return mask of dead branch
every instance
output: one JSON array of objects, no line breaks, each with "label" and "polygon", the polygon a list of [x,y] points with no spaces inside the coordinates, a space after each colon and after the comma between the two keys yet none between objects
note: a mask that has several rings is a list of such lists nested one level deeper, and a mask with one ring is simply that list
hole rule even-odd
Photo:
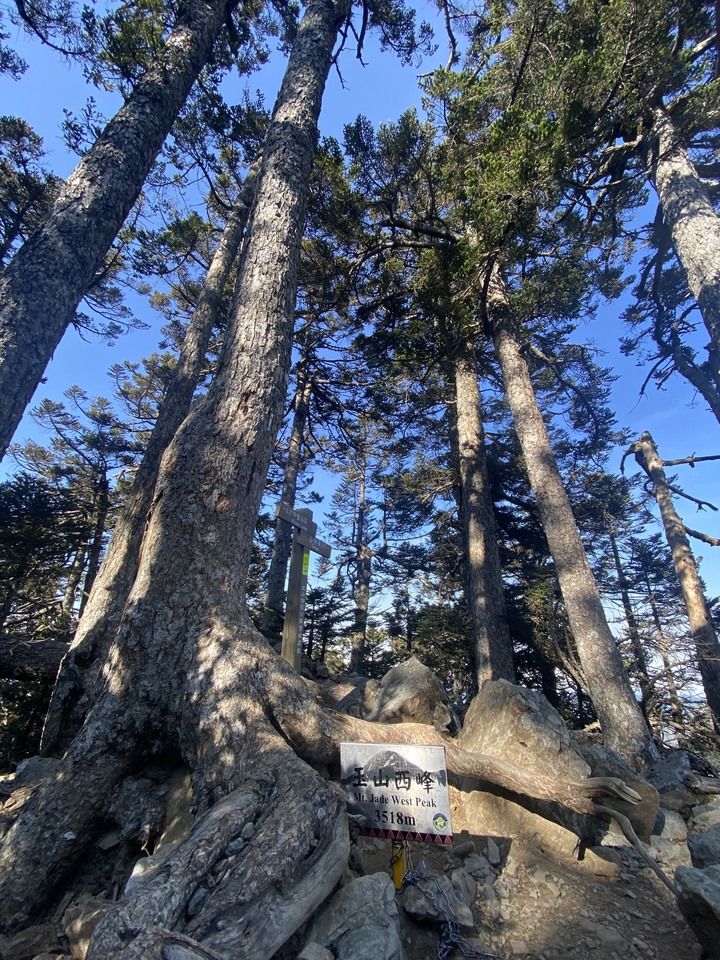
[{"label": "dead branch", "polygon": [[720,539],[711,536],[702,532],[693,529],[684,524],[683,524],[686,534],[707,544],[713,546],[720,546]]},{"label": "dead branch", "polygon": [[596,805],[597,812],[603,813],[616,821],[620,827],[624,835],[635,849],[641,858],[677,898],[678,892],[677,887],[667,876],[656,861],[647,851],[637,835],[628,818],[614,809],[601,805]]}]

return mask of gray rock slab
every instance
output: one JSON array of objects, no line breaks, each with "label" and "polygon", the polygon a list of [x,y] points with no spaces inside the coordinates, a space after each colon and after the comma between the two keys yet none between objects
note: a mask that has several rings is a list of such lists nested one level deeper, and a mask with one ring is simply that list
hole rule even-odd
[{"label": "gray rock slab", "polygon": [[308,944],[315,943],[329,950],[337,960],[404,960],[394,886],[389,876],[383,873],[377,873],[355,879],[340,889],[312,924],[307,940]]},{"label": "gray rock slab", "polygon": [[703,833],[720,824],[720,798],[713,798],[712,800],[693,806],[690,828],[695,832]]},{"label": "gray rock slab", "polygon": [[714,826],[704,833],[694,833],[689,836],[688,843],[693,866],[700,869],[720,863],[720,826]]},{"label": "gray rock slab", "polygon": [[417,657],[412,657],[388,671],[380,682],[370,681],[365,685],[360,715],[369,721],[390,723],[397,722],[418,722],[435,726],[438,730],[454,732],[459,725],[453,711],[446,691],[436,676]]},{"label": "gray rock slab", "polygon": [[720,865],[715,865],[702,869],[680,867],[675,872],[675,879],[679,888],[678,906],[704,948],[707,960],[720,960]]}]

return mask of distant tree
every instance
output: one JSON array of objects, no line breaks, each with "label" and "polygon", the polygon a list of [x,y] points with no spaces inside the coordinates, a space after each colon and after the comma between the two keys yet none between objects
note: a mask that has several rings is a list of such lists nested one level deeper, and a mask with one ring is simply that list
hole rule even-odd
[{"label": "distant tree", "polygon": [[625,456],[632,453],[652,485],[653,495],[656,499],[686,606],[706,699],[711,712],[716,730],[720,730],[720,644],[710,615],[694,557],[688,539],[688,531],[677,512],[673,500],[672,491],[677,489],[667,480],[664,467],[651,434],[647,431],[627,449]]},{"label": "distant tree", "polygon": [[42,140],[26,122],[16,117],[2,116],[0,120],[0,264],[5,264],[18,244],[24,242],[32,231],[46,214],[60,187],[62,181],[41,166],[44,155]]}]

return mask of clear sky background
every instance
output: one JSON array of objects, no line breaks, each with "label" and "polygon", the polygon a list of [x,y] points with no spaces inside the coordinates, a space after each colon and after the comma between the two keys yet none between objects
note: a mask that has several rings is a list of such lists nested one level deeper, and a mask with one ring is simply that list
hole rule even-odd
[{"label": "clear sky background", "polygon": [[[647,371],[621,355],[616,341],[623,332],[619,319],[620,304],[608,304],[595,319],[579,328],[577,336],[605,350],[605,362],[617,376],[611,400],[620,425],[629,427],[634,438],[647,429],[653,434],[661,456],[666,460],[720,453],[720,427],[690,386],[676,374],[661,392],[651,385],[642,399],[638,394]],[[119,106],[119,98],[109,97],[86,85],[80,69],[17,30],[11,40],[30,66],[20,82],[0,76],[0,113],[23,117],[44,139],[47,152],[46,165],[64,178],[74,168],[77,158],[66,150],[60,130],[64,107],[79,112],[89,95],[95,97],[107,117]],[[366,48],[364,68],[349,50],[342,60],[344,87],[333,70],[326,90],[321,118],[321,134],[341,137],[343,125],[362,113],[374,123],[397,119],[404,110],[420,102],[416,75],[446,61],[447,54],[439,35],[440,50],[419,69],[401,66],[391,53],[381,53],[371,41]],[[143,301],[133,300],[132,305],[151,329],[130,332],[110,347],[100,342],[83,340],[76,331],[68,331],[33,402],[47,397],[61,401],[64,390],[76,383],[90,394],[111,395],[111,384],[106,372],[110,365],[126,359],[139,360],[157,347],[160,320]],[[719,461],[672,469],[680,484],[695,498],[720,503]],[[243,89],[264,91],[266,105],[271,106],[282,75],[282,62],[277,59],[253,77],[225,81],[230,90],[235,83],[239,102]],[[720,550],[693,540],[692,544],[711,597],[720,594]],[[699,516],[694,505],[682,499],[676,505],[689,526],[720,538],[720,514],[705,509]],[[38,429],[26,415],[15,439],[40,438]],[[607,467],[616,471],[624,450],[618,449]],[[0,471],[11,472],[15,465],[7,458]],[[635,460],[628,458],[626,472],[636,473]],[[419,17],[432,18],[420,8]]]}]

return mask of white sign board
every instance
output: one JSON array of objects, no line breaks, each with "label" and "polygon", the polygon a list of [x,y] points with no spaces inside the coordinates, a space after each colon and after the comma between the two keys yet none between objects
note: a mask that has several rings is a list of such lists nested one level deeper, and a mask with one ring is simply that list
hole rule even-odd
[{"label": "white sign board", "polygon": [[347,800],[348,814],[359,818],[360,832],[365,835],[395,839],[409,839],[446,844],[453,843],[444,746],[349,743],[341,743],[341,781]]}]

